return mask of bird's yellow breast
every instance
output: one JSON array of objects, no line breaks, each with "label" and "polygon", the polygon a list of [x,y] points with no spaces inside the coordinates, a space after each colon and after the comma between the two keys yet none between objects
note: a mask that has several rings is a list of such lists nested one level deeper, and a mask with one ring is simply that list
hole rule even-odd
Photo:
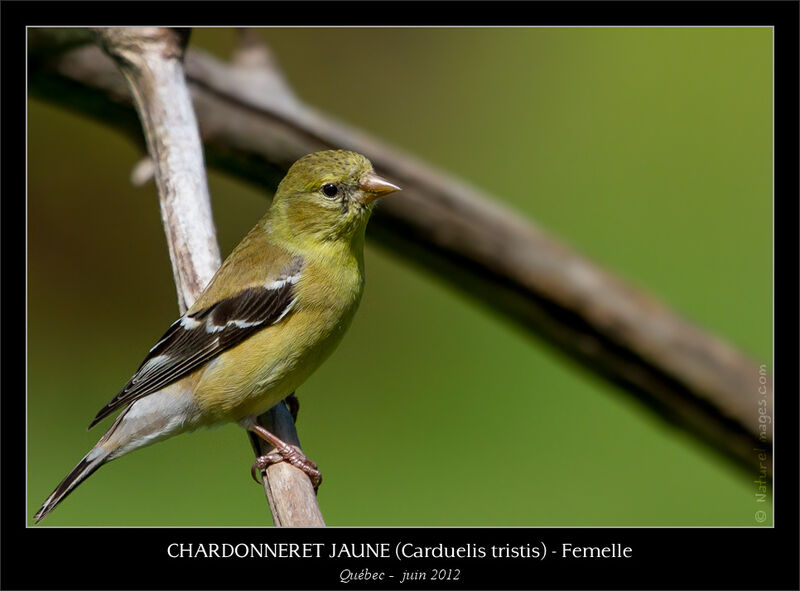
[{"label": "bird's yellow breast", "polygon": [[296,288],[296,300],[290,312],[278,323],[258,331],[238,345],[225,352],[208,364],[198,382],[195,391],[195,399],[200,408],[204,423],[209,424],[239,420],[247,416],[261,414],[297,389],[336,348],[350,324],[360,301],[364,286],[363,263],[348,250],[342,253],[330,252],[307,260]]}]

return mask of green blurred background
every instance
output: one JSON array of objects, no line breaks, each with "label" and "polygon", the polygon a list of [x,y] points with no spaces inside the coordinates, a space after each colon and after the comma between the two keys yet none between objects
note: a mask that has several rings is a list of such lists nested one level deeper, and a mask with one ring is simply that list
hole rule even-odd
[{"label": "green blurred background", "polygon": [[[528,218],[772,368],[772,31],[767,28],[711,28],[299,29],[262,29],[300,98],[490,192]],[[318,498],[328,525],[757,525],[753,513],[766,508],[755,502],[754,478],[657,419],[635,401],[512,324],[378,247],[367,245],[368,288],[351,331],[331,360],[300,389],[299,431],[306,453],[319,464],[326,478]],[[87,433],[88,420],[116,393],[178,312],[154,185],[134,189],[127,178],[142,154],[118,132],[48,103],[31,98],[28,113],[28,517],[109,425]],[[271,523],[262,489],[250,480],[251,448],[241,428],[232,425],[170,439],[107,465],[85,482],[43,525],[262,525]],[[266,192],[210,170],[210,189],[224,256],[268,207]],[[190,43],[227,59],[237,38],[231,29],[196,29]]]}]

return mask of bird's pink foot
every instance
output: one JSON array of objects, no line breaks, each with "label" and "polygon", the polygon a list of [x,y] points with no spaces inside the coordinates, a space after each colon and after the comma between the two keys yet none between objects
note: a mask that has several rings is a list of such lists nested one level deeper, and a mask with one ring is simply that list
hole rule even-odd
[{"label": "bird's pink foot", "polygon": [[316,493],[321,483],[322,476],[315,463],[306,457],[299,448],[284,443],[271,453],[258,457],[253,464],[251,470],[251,474],[256,482],[262,482],[257,478],[256,474],[263,474],[268,467],[274,464],[285,461],[296,467],[306,473],[309,477]]},{"label": "bird's pink foot", "polygon": [[250,430],[264,440],[268,442],[275,448],[272,452],[258,457],[251,468],[251,474],[256,482],[260,482],[256,477],[257,473],[263,474],[270,465],[285,461],[306,473],[309,477],[316,493],[321,483],[322,476],[315,463],[307,458],[297,446],[288,444],[257,423],[250,427]]}]

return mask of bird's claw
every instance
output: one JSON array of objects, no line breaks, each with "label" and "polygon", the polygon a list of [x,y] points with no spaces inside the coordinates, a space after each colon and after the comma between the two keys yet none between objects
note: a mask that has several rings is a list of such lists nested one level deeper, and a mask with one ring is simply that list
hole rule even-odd
[{"label": "bird's claw", "polygon": [[257,483],[261,484],[261,480],[256,477],[257,472],[262,475],[268,467],[274,464],[285,461],[306,473],[310,479],[316,494],[322,481],[322,474],[318,469],[316,464],[305,456],[300,449],[292,445],[285,444],[285,447],[276,448],[273,452],[258,457],[254,462],[251,468],[251,474],[253,478]]}]

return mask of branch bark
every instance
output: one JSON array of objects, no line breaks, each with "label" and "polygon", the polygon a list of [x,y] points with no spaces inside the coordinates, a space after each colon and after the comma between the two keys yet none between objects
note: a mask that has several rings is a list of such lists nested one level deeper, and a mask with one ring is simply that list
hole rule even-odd
[{"label": "branch bark", "polygon": [[[102,28],[95,31],[104,49],[114,60],[127,81],[140,117],[158,189],[161,213],[174,274],[180,312],[184,313],[202,292],[220,265],[221,261],[211,209],[199,132],[183,70],[183,58],[189,31],[163,28]],[[275,525],[324,525],[310,480],[302,471],[284,462],[268,467],[263,482]],[[271,431],[286,441],[299,446],[292,418],[283,403],[258,418]],[[253,446],[258,455],[269,452],[267,446]]]},{"label": "branch bark", "polygon": [[[331,147],[354,149],[367,155],[384,177],[404,187],[403,198],[381,203],[370,225],[370,237],[409,261],[468,293],[521,326],[544,337],[580,363],[627,390],[663,418],[684,429],[752,474],[760,468],[755,448],[765,448],[771,460],[772,431],[759,432],[759,400],[764,400],[772,413],[772,380],[767,372],[725,342],[691,324],[647,294],[627,284],[481,192],[307,106],[293,95],[272,58],[226,64],[197,50],[187,52],[187,75],[210,165],[272,189],[292,162],[306,153]],[[126,132],[125,108],[129,102],[103,57],[88,47],[30,61],[30,89],[36,94],[105,120]],[[86,103],[102,104],[102,108],[88,111]]]}]

